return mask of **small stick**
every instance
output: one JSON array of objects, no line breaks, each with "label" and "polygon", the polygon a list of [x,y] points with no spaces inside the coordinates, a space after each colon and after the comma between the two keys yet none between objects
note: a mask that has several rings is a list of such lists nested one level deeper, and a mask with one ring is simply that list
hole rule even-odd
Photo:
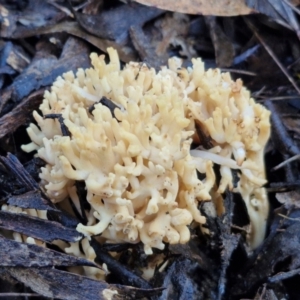
[{"label": "small stick", "polygon": [[[117,108],[122,109],[111,100],[104,96],[103,96],[98,103],[102,103],[101,104],[105,106],[109,109],[111,113],[113,118],[116,118],[114,112],[115,109]],[[90,112],[88,113],[93,113],[91,112],[95,109],[95,105],[98,104],[97,103],[93,104],[93,105],[89,107],[88,111]]]},{"label": "small stick", "polygon": [[281,168],[294,161],[299,159],[300,158],[300,154],[298,154],[294,156],[290,158],[289,158],[276,166],[271,170],[274,171],[275,171]]},{"label": "small stick", "polygon": [[48,114],[44,116],[45,119],[49,118],[50,119],[55,119],[55,117],[59,121],[63,137],[64,136],[71,136],[71,134],[69,130],[65,124],[64,125],[64,120],[62,116],[62,114]]},{"label": "small stick", "polygon": [[300,93],[300,89],[293,78],[290,75],[287,70],[282,64],[273,51],[267,44],[261,36],[260,36],[255,27],[249,20],[246,20],[246,22],[249,27],[253,32],[256,37],[264,47],[265,49],[272,58],[294,87],[298,93],[299,95]]},{"label": "small stick", "polygon": [[285,182],[281,182],[271,183],[269,188],[266,188],[268,193],[275,192],[279,193],[284,192],[290,191],[296,189],[300,187],[300,181],[298,180],[299,181]]},{"label": "small stick", "polygon": [[296,95],[292,96],[282,96],[267,98],[255,99],[258,101],[264,101],[268,100],[272,101],[283,100],[296,99],[300,99],[299,95]]}]

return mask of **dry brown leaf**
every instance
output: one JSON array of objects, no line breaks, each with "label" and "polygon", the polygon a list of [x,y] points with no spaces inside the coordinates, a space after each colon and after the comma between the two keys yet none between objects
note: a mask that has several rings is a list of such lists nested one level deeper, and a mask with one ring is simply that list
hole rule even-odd
[{"label": "dry brown leaf", "polygon": [[231,66],[234,58],[235,52],[233,43],[230,40],[219,25],[217,21],[215,16],[206,16],[205,19],[208,28],[210,32],[211,39],[213,43],[215,52],[216,62],[217,66],[220,67],[227,67]]},{"label": "dry brown leaf", "polygon": [[245,0],[209,0],[211,1],[203,0],[179,0],[175,1],[169,0],[135,0],[135,1],[148,6],[154,6],[154,7],[166,10],[184,13],[191,14],[210,15],[225,16],[246,15],[254,12],[249,7],[245,4]]},{"label": "dry brown leaf", "polygon": [[[190,24],[190,20],[189,16],[183,14],[177,13],[172,14],[167,14],[162,18],[155,22],[155,27],[158,28],[162,36],[162,40],[158,41],[156,47],[156,54],[161,57],[167,53],[167,49],[172,45],[174,47],[180,47],[181,51],[178,53],[182,56],[186,56],[190,60],[197,55],[190,40],[188,38],[188,33]],[[166,56],[166,63],[168,59]]]},{"label": "dry brown leaf", "polygon": [[300,203],[299,198],[300,193],[299,190],[295,190],[297,191],[293,191],[281,193],[276,193],[276,199],[281,203],[287,208],[290,208],[294,206],[298,208],[300,207]]},{"label": "dry brown leaf", "polygon": [[[283,116],[283,122],[288,131],[289,131],[295,134],[300,135],[300,119],[298,118],[298,114],[294,115],[296,116]],[[298,98],[297,101],[299,101]],[[297,103],[296,100],[295,102]],[[299,102],[298,103],[299,105]]]}]

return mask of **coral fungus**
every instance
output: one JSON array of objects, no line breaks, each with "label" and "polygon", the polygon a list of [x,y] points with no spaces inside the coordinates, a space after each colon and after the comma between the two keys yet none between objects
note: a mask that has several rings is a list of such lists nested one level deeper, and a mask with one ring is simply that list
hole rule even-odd
[{"label": "coral fungus", "polygon": [[[87,193],[86,199],[91,206],[87,225],[79,224],[76,229],[87,236],[100,235],[110,242],[143,242],[146,254],[152,254],[152,248],[164,249],[164,243],[186,243],[190,238],[189,226],[193,220],[202,225],[205,221],[198,208],[199,201],[210,200],[212,193],[220,195],[228,188],[233,189],[232,169],[239,169],[240,178],[236,191],[240,192],[247,206],[254,230],[249,240],[255,248],[262,239],[268,210],[268,202],[262,186],[265,182],[263,151],[270,133],[269,113],[263,106],[256,104],[239,80],[234,82],[227,73],[223,74],[217,69],[205,71],[201,59],[194,59],[192,68],[182,69],[179,58],[170,58],[169,67],[162,67],[159,72],[138,63],[131,62],[121,69],[117,52],[109,47],[110,62],[106,64],[104,55],[91,54],[92,68],[85,70],[79,69],[74,77],[73,72],[65,73],[55,81],[50,92],[46,92],[40,108],[42,116],[34,111],[34,117],[38,125],[31,124],[27,131],[33,143],[23,146],[23,150],[29,152],[37,149],[37,155],[47,163],[41,171],[40,177],[47,194],[53,202],[60,202],[69,197],[79,209],[75,181],[84,181]],[[212,147],[191,150],[196,125],[211,139]],[[220,164],[221,182],[217,187],[212,164]],[[57,119],[43,118],[53,114],[63,119],[63,124]],[[62,125],[69,130],[67,135],[62,132]],[[197,171],[203,174],[200,180]]]}]

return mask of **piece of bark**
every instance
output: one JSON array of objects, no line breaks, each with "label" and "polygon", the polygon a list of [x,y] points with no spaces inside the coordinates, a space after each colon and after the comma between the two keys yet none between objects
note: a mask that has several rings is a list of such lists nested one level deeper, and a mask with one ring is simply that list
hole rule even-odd
[{"label": "piece of bark", "polygon": [[34,92],[27,97],[10,112],[6,114],[0,118],[0,139],[7,135],[12,133],[27,121],[29,115],[31,115],[33,111],[37,109],[41,103],[42,99],[45,89],[43,88]]},{"label": "piece of bark", "polygon": [[82,239],[83,235],[72,228],[68,228],[57,222],[42,219],[24,214],[20,214],[3,211],[0,211],[0,228],[5,229],[24,234],[30,237],[35,238],[47,242],[51,242],[58,239],[69,242],[76,242]]},{"label": "piece of bark", "polygon": [[84,258],[69,255],[43,247],[37,245],[17,242],[13,240],[7,239],[0,235],[0,244],[2,255],[1,254],[0,267],[33,267],[37,268],[44,267],[52,267],[83,266],[87,266],[99,268],[99,266],[92,262]]},{"label": "piece of bark", "polygon": [[30,175],[25,169],[16,156],[8,152],[7,157],[0,156],[0,162],[6,167],[7,171],[11,173],[16,178],[17,182],[21,185],[28,191],[32,190],[36,190],[40,189],[38,184]]},{"label": "piece of bark", "polygon": [[40,191],[36,190],[33,190],[23,194],[9,197],[7,202],[10,206],[11,205],[27,209],[48,210],[46,211],[51,210],[58,211],[58,209],[47,198],[43,197]]},{"label": "piece of bark", "polygon": [[[23,268],[14,268],[10,267],[5,269],[5,271],[14,278],[23,283],[34,291],[44,296],[49,297],[67,300],[103,300],[112,299],[116,300],[127,299],[137,299],[145,297],[150,297],[158,294],[162,291],[159,289],[153,289],[147,290],[137,289],[126,286],[109,284],[103,281],[90,279],[86,277],[68,273],[60,270],[45,268],[40,269],[34,268],[27,269]],[[110,294],[111,298],[106,297]]]}]

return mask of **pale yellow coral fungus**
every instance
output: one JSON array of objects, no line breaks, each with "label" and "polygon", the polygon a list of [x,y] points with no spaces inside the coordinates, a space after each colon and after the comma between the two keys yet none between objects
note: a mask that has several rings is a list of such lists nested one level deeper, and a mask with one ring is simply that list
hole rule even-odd
[{"label": "pale yellow coral fungus", "polygon": [[[193,220],[200,224],[205,223],[205,218],[199,213],[198,202],[211,199],[211,191],[219,195],[228,187],[233,189],[231,169],[239,169],[241,173],[238,190],[245,199],[247,206],[260,206],[257,218],[264,221],[258,226],[263,226],[267,213],[267,201],[261,185],[265,183],[263,159],[263,150],[270,132],[269,112],[252,100],[240,81],[233,82],[228,74],[221,74],[219,70],[205,71],[201,59],[193,59],[193,68],[179,69],[181,62],[177,57],[169,60],[169,68],[163,67],[159,72],[138,63],[129,63],[121,70],[117,52],[109,47],[110,62],[106,65],[105,57],[91,54],[92,68],[85,70],[79,69],[75,75],[71,72],[65,74],[54,82],[50,92],[46,92],[40,108],[42,114],[60,114],[71,136],[62,136],[61,125],[57,119],[45,119],[34,111],[34,117],[38,125],[31,124],[28,130],[32,143],[22,147],[26,151],[38,150],[38,156],[47,162],[40,175],[44,187],[53,202],[61,202],[69,196],[78,208],[75,181],[85,181],[87,193],[87,201],[91,204],[88,225],[79,224],[77,230],[88,236],[99,235],[112,242],[143,242],[146,254],[152,254],[152,248],[164,249],[164,243],[185,243],[191,238],[188,226]],[[190,151],[192,137],[195,132],[195,121],[199,124],[204,133],[212,138],[213,149],[199,149]],[[213,163],[219,164],[222,178],[220,185],[216,187]],[[113,112],[99,101],[104,97],[108,98],[116,107]],[[205,179],[199,180],[197,170],[204,175]],[[255,235],[255,243],[262,238]]]}]

